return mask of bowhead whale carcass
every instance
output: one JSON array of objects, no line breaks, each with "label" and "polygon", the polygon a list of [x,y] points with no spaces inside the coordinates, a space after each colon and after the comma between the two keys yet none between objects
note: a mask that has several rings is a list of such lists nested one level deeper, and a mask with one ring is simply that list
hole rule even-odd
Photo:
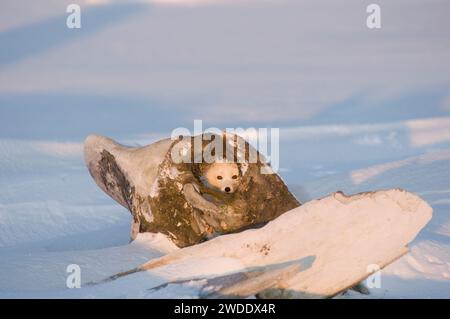
[{"label": "bowhead whale carcass", "polygon": [[[168,235],[179,248],[201,242],[214,235],[234,232],[263,224],[300,205],[279,176],[274,172],[266,174],[271,171],[263,156],[241,137],[235,134],[223,133],[222,135],[214,134],[203,134],[195,136],[183,136],[176,140],[167,138],[143,147],[128,147],[120,144],[109,138],[97,135],[88,136],[84,145],[85,161],[90,173],[99,187],[115,200],[130,211],[133,217],[131,232],[132,240],[140,232],[160,232]],[[223,192],[205,183],[204,174],[208,167],[219,161],[223,163],[233,162],[238,168],[239,182],[232,193]],[[212,146],[214,141],[223,141],[223,154]]]}]

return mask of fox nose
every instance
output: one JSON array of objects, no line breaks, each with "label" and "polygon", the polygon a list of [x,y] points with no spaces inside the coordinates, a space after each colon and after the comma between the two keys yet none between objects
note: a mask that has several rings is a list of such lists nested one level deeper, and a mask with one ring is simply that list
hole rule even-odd
[{"label": "fox nose", "polygon": [[225,187],[225,192],[227,192],[227,193],[231,191],[231,188],[229,187]]}]

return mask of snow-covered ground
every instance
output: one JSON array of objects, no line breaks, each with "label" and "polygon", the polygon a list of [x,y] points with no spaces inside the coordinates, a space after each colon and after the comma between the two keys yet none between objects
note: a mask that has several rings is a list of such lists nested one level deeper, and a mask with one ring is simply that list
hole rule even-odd
[{"label": "snow-covered ground", "polygon": [[[339,190],[349,193],[386,188],[402,187],[423,197],[434,208],[433,219],[410,246],[411,252],[382,271],[382,288],[374,288],[368,297],[379,298],[429,297],[450,298],[450,73],[448,32],[450,25],[447,1],[381,1],[383,28],[375,31],[365,27],[365,6],[359,1],[346,1],[344,5],[331,1],[251,1],[239,2],[193,1],[194,5],[180,5],[180,1],[82,1],[82,30],[68,30],[65,26],[66,6],[73,1],[1,1],[0,10],[0,297],[196,297],[199,283],[169,285],[157,290],[148,289],[162,283],[161,279],[145,273],[135,274],[114,284],[72,289],[66,287],[66,267],[70,264],[80,264],[83,284],[101,279],[177,249],[162,236],[146,234],[129,245],[130,214],[101,191],[89,176],[82,159],[82,141],[88,133],[104,134],[131,145],[142,145],[169,135],[172,129],[181,126],[193,129],[193,119],[203,119],[206,127],[280,127],[280,173],[299,200],[306,201]],[[350,291],[343,298],[367,297]],[[206,273],[218,264],[203,264]]]}]

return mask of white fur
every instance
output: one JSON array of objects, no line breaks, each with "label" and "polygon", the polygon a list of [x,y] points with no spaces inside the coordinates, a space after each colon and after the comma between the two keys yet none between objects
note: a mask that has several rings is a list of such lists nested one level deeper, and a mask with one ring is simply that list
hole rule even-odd
[{"label": "white fur", "polygon": [[202,179],[204,183],[208,186],[216,189],[221,191],[225,193],[234,193],[238,187],[240,183],[240,177],[238,164],[234,163],[215,162],[208,166],[205,170],[202,175]]}]

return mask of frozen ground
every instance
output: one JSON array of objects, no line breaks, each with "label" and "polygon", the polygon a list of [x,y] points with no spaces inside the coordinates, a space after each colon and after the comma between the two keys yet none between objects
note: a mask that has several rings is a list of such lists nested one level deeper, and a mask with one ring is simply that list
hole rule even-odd
[{"label": "frozen ground", "polygon": [[[411,252],[384,270],[381,289],[371,289],[371,298],[450,298],[450,75],[448,31],[450,24],[445,13],[449,6],[445,1],[431,1],[425,5],[418,1],[380,2],[383,9],[383,29],[371,34],[364,26],[365,10],[357,1],[348,1],[342,9],[331,1],[321,5],[299,1],[271,2],[223,5],[165,6],[153,1],[116,5],[92,6],[93,1],[83,2],[83,28],[77,31],[65,29],[65,2],[45,0],[38,4],[30,1],[2,1],[0,8],[0,297],[194,297],[198,289],[195,283],[169,286],[156,291],[147,289],[162,282],[144,273],[131,276],[118,284],[71,290],[66,289],[67,264],[81,265],[83,284],[135,266],[149,259],[176,249],[161,236],[147,235],[132,244],[128,243],[130,214],[100,191],[89,176],[82,159],[82,140],[89,133],[104,134],[133,145],[147,143],[170,133],[173,128],[183,126],[192,129],[194,119],[203,119],[206,127],[281,127],[280,173],[301,201],[306,201],[340,189],[349,193],[400,186],[418,194],[428,201],[434,209],[433,219],[411,245]],[[363,295],[351,292],[342,297],[359,298]],[[207,272],[211,265],[201,265]]]},{"label": "frozen ground", "polygon": [[[139,274],[103,289],[99,287],[70,291],[66,287],[66,267],[70,264],[79,264],[82,270],[82,283],[101,280],[109,275],[132,268],[150,259],[176,249],[162,236],[143,236],[136,242],[128,244],[130,217],[127,211],[112,201],[96,187],[83,165],[80,148],[75,152],[74,145],[52,144],[51,150],[39,142],[25,142],[13,141],[1,141],[2,190],[0,212],[0,239],[1,249],[0,296],[5,297],[174,297],[195,297],[198,289],[195,283],[180,285],[170,285],[154,292],[147,289],[165,282],[160,279]],[[450,297],[450,196],[449,182],[450,149],[442,149],[397,161],[384,163],[344,173],[331,174],[304,184],[289,186],[302,199],[317,198],[339,189],[352,193],[366,190],[396,187],[402,187],[419,194],[434,207],[434,215],[432,221],[413,243],[410,253],[384,270],[381,289],[372,289],[372,297]],[[22,154],[29,154],[30,162],[22,161]],[[206,273],[218,265],[204,265]],[[363,297],[354,292],[343,297]]]}]

